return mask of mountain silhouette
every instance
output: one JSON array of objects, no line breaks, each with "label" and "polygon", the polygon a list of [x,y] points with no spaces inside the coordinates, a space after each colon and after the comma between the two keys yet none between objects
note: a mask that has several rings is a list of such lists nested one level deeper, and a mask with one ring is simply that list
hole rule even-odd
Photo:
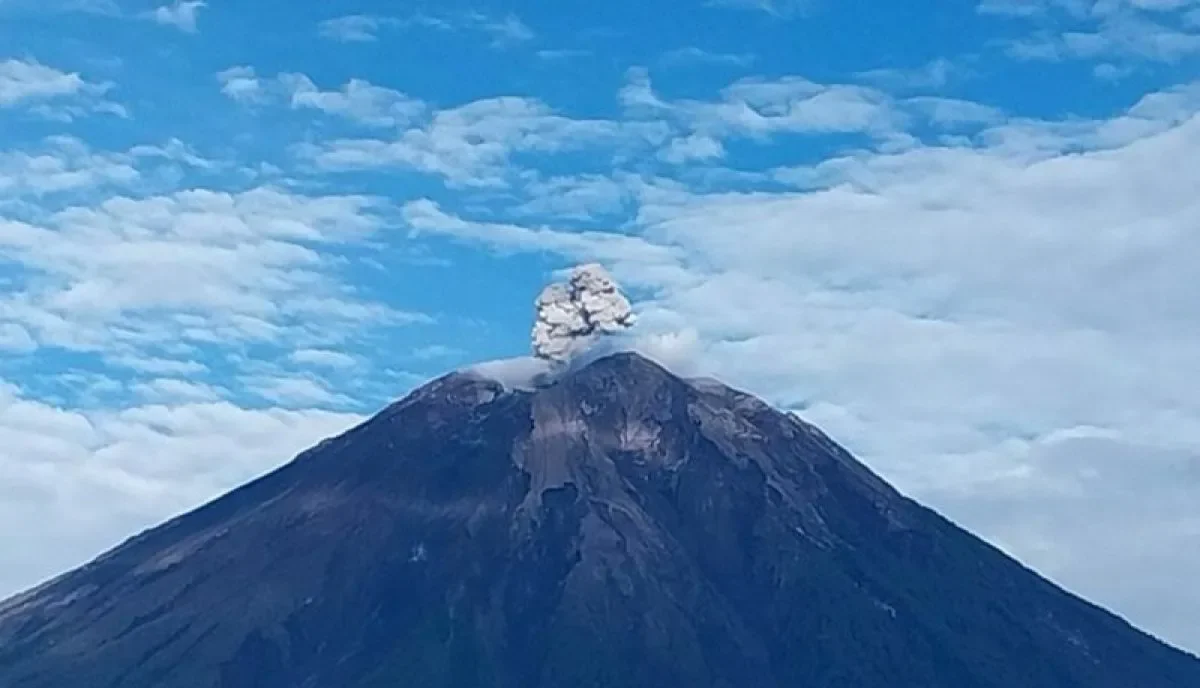
[{"label": "mountain silhouette", "polygon": [[7,688],[641,688],[1198,688],[1200,661],[1137,630],[1119,618],[1056,587],[981,540],[898,493],[815,427],[715,381],[686,381],[634,353],[606,356],[533,390],[512,389],[481,375],[459,371],[433,381],[361,425],[302,453],[285,466],[186,515],[134,537],[93,562],[0,605],[0,686]]}]

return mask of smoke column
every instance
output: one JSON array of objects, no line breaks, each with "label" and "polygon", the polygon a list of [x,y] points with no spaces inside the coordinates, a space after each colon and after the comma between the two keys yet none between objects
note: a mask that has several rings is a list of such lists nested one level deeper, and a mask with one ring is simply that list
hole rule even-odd
[{"label": "smoke column", "polygon": [[567,363],[576,355],[593,345],[600,337],[619,333],[631,327],[635,319],[630,302],[620,291],[608,272],[600,264],[588,264],[575,267],[566,282],[550,284],[541,292],[536,303],[536,318],[532,333],[533,354],[538,358],[561,364]]}]

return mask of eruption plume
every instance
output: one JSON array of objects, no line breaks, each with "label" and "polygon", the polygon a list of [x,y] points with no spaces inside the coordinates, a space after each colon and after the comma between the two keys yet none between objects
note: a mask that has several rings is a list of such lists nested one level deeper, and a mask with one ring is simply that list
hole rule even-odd
[{"label": "eruption plume", "polygon": [[532,346],[534,355],[538,358],[561,364],[569,362],[573,357],[591,347],[600,337],[617,334],[631,327],[635,319],[630,303],[606,270],[599,263],[575,266],[566,282],[549,284],[540,294],[536,303],[536,319],[532,332]]}]

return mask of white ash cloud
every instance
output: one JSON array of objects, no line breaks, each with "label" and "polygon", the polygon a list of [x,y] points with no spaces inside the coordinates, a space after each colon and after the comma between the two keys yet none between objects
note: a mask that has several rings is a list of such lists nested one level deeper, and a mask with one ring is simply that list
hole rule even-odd
[{"label": "white ash cloud", "polygon": [[483,378],[493,380],[509,390],[533,391],[553,378],[552,364],[548,360],[532,357],[517,357],[482,362],[467,368],[465,372]]},{"label": "white ash cloud", "polygon": [[630,328],[635,320],[631,305],[607,271],[600,264],[585,264],[574,268],[566,282],[554,283],[546,287],[536,301],[536,318],[532,333],[532,349],[535,357],[557,363],[565,363],[589,348],[602,337],[618,334]]}]

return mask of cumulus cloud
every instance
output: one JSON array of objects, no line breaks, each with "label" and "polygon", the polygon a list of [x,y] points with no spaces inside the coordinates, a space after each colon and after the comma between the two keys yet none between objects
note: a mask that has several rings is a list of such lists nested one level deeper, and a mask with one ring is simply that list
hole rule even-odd
[{"label": "cumulus cloud", "polygon": [[307,75],[296,73],[284,73],[272,78],[261,78],[252,67],[240,66],[227,69],[217,74],[223,93],[231,99],[248,104],[282,103],[294,110],[314,110],[371,127],[394,127],[409,123],[425,111],[425,103],[395,90],[375,85],[360,79],[351,79],[336,90],[322,90]]},{"label": "cumulus cloud", "polygon": [[405,16],[349,15],[324,20],[319,25],[319,34],[326,39],[342,42],[373,42],[377,40],[380,32],[386,29],[397,30],[414,28],[450,32],[472,32],[490,37],[490,45],[494,48],[503,48],[532,40],[536,34],[527,24],[514,14],[499,17],[476,11],[462,13],[419,13]]},{"label": "cumulus cloud", "polygon": [[336,89],[324,90],[304,74],[288,73],[263,78],[250,66],[237,66],[219,72],[216,77],[225,96],[252,107],[287,106],[294,110],[312,110],[367,126],[397,129],[393,135],[377,138],[332,137],[299,143],[291,149],[302,160],[323,172],[367,170],[385,168],[408,168],[442,177],[457,187],[502,187],[529,177],[511,162],[516,155],[566,154],[583,151],[614,149],[624,156],[660,144],[669,134],[669,128],[659,122],[577,119],[560,114],[536,98],[509,96],[485,98],[438,110],[407,94],[355,78]]},{"label": "cumulus cloud", "polygon": [[257,102],[264,97],[264,86],[253,67],[243,65],[229,68],[217,73],[216,77],[221,86],[221,92],[228,97],[238,101],[251,103]]},{"label": "cumulus cloud", "polygon": [[86,88],[86,83],[78,73],[69,73],[60,71],[33,61],[24,61],[11,58],[0,63],[0,106],[9,107],[21,101],[51,98],[78,94]]},{"label": "cumulus cloud", "polygon": [[296,147],[300,156],[326,172],[400,167],[414,169],[443,177],[456,186],[475,187],[506,187],[518,171],[511,164],[515,154],[556,154],[610,148],[638,150],[661,140],[667,133],[659,123],[623,122],[599,119],[576,119],[560,114],[535,98],[503,96],[477,100],[463,105],[437,111],[424,124],[406,129],[391,139],[342,138]]},{"label": "cumulus cloud", "polygon": [[358,363],[357,359],[353,356],[337,351],[322,349],[302,349],[292,352],[289,357],[292,362],[334,369],[342,369],[355,367]]},{"label": "cumulus cloud", "polygon": [[664,161],[674,164],[685,164],[691,162],[719,159],[725,155],[725,149],[722,143],[714,137],[701,134],[691,134],[691,135],[674,139],[664,148],[660,151],[659,156]]},{"label": "cumulus cloud", "polygon": [[531,28],[515,15],[509,14],[501,18],[493,18],[486,15],[476,13],[469,16],[476,27],[492,37],[492,45],[496,48],[532,40],[536,34]]},{"label": "cumulus cloud", "polygon": [[155,375],[164,375],[185,376],[208,372],[208,366],[195,360],[181,360],[127,353],[111,355],[105,360],[109,364],[141,373]]},{"label": "cumulus cloud", "polygon": [[425,107],[421,101],[394,90],[376,86],[360,79],[350,79],[339,91],[321,91],[307,76],[299,74],[284,74],[279,76],[279,83],[290,93],[290,103],[293,108],[310,108],[334,115],[338,115],[372,126],[392,127],[407,123],[422,113]]},{"label": "cumulus cloud", "polygon": [[197,23],[199,11],[208,5],[201,0],[177,0],[174,4],[161,6],[148,13],[145,17],[159,24],[166,26],[171,26],[188,33],[195,33],[197,29]]},{"label": "cumulus cloud", "polygon": [[557,363],[564,363],[593,345],[599,338],[620,333],[632,327],[635,319],[631,305],[603,266],[595,263],[574,267],[566,281],[548,285],[536,299],[536,315],[531,337],[533,352],[536,357]]},{"label": "cumulus cloud", "polygon": [[1075,0],[984,0],[978,5],[980,12],[1028,20],[1034,29],[1027,35],[1008,44],[1008,54],[1020,59],[1046,61],[1110,59],[1152,61],[1174,63],[1200,52],[1200,37],[1191,21],[1196,3],[1192,0],[1120,0],[1079,2]]},{"label": "cumulus cloud", "polygon": [[587,174],[574,176],[556,176],[548,178],[532,178],[522,188],[529,199],[516,209],[519,214],[543,216],[547,215],[584,220],[608,215],[622,211],[630,199],[628,185],[622,180],[599,174]]},{"label": "cumulus cloud", "polygon": [[97,150],[74,136],[55,135],[17,149],[0,151],[0,200],[11,199],[51,200],[69,202],[102,193],[143,191],[160,183],[164,177],[178,173],[182,170],[216,170],[220,164],[202,157],[178,139],[170,139],[162,144],[140,144],[124,151]]},{"label": "cumulus cloud", "polygon": [[174,378],[156,378],[136,383],[133,387],[133,393],[149,401],[170,402],[205,401],[216,401],[224,396],[222,390],[205,383]]},{"label": "cumulus cloud", "polygon": [[106,113],[121,116],[128,116],[124,107],[102,97],[112,88],[111,84],[86,81],[78,72],[65,72],[33,60],[22,60],[11,58],[0,62],[0,109],[26,107],[35,113],[51,119],[69,121],[79,116],[92,113]]},{"label": "cumulus cloud", "polygon": [[821,84],[793,76],[776,79],[748,78],[737,81],[723,89],[719,100],[670,100],[657,93],[646,68],[634,68],[628,71],[626,83],[619,93],[619,101],[630,118],[667,121],[689,138],[676,138],[662,154],[665,159],[712,158],[719,156],[718,141],[733,137],[759,139],[782,134],[825,134],[834,133],[859,134],[874,138],[886,138],[898,132],[904,123],[902,105],[882,91],[864,86],[843,84]]},{"label": "cumulus cloud", "polygon": [[58,136],[47,139],[41,147],[17,151],[0,152],[0,197],[32,195],[37,196],[104,186],[127,186],[142,177],[135,159],[127,153],[95,152],[82,141],[73,137]]},{"label": "cumulus cloud", "polygon": [[378,40],[378,31],[389,23],[389,18],[370,15],[348,15],[320,21],[319,26],[319,34],[327,39],[343,42],[373,42]]}]

